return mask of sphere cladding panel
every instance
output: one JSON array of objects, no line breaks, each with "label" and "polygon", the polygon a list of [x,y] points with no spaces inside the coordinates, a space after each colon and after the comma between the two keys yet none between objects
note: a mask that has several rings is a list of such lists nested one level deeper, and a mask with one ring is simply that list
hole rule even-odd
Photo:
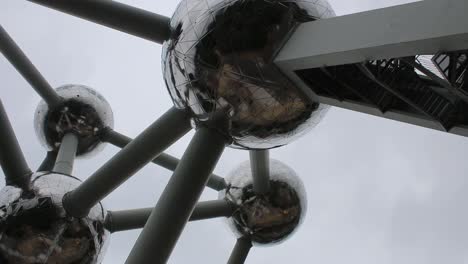
[{"label": "sphere cladding panel", "polygon": [[[283,242],[294,234],[302,223],[307,212],[307,195],[303,183],[297,175],[290,167],[279,161],[275,160],[270,160],[270,182],[272,191],[270,191],[268,195],[252,196],[253,188],[253,180],[251,168],[249,161],[244,162],[230,173],[226,179],[228,185],[227,189],[219,192],[219,198],[229,200],[239,207],[234,216],[228,219],[228,224],[231,230],[235,233],[237,237],[250,236],[256,246],[268,245],[274,245]],[[296,201],[285,203],[278,207],[272,206],[271,202],[279,199],[283,202],[290,198]],[[278,217],[278,212],[285,212],[289,210],[289,214]],[[260,227],[264,227],[262,231]]]},{"label": "sphere cladding panel", "polygon": [[230,113],[231,127],[225,133],[233,139],[233,147],[251,149],[266,149],[285,145],[300,136],[319,123],[327,108],[311,102],[286,78],[272,62],[273,58],[297,23],[332,17],[334,13],[328,2],[321,0],[283,1],[258,0],[182,0],[171,20],[171,38],[164,43],[162,56],[164,77],[170,94],[176,107],[190,110],[194,117],[195,122],[200,122],[210,117],[213,113],[222,109]]},{"label": "sphere cladding panel", "polygon": [[[97,153],[103,149],[104,145],[100,141],[97,135],[100,129],[107,127],[114,128],[114,122],[113,113],[111,107],[104,97],[96,91],[88,87],[81,85],[65,85],[56,89],[57,93],[64,99],[64,103],[55,109],[49,109],[45,101],[41,101],[36,109],[34,122],[36,134],[41,144],[50,150],[57,150],[62,138],[66,132],[71,130],[80,136],[80,144],[78,150],[78,155],[91,155]],[[68,109],[66,117],[62,114],[65,108]],[[61,124],[56,123],[61,122]]]},{"label": "sphere cladding panel", "polygon": [[80,219],[68,217],[62,205],[62,199],[64,194],[76,188],[80,183],[78,179],[65,175],[49,173],[37,174],[32,182],[30,191],[24,191],[15,187],[8,186],[0,191],[0,263],[22,263],[26,264],[49,263],[71,264],[76,263],[88,264],[101,263],[111,233],[104,229],[105,212],[101,204],[94,206],[87,217]]}]

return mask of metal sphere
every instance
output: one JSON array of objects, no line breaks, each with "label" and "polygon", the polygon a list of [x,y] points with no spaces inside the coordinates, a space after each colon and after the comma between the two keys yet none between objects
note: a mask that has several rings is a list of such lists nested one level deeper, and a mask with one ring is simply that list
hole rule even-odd
[{"label": "metal sphere", "polygon": [[24,191],[15,187],[8,186],[0,191],[0,263],[11,264],[17,263],[26,264],[48,263],[73,264],[77,263],[84,264],[93,264],[101,262],[110,234],[104,227],[105,212],[101,204],[95,205],[87,217],[80,219],[68,217],[62,205],[62,199],[65,193],[69,192],[80,184],[79,180],[71,176],[49,173],[36,175],[31,184],[30,190]]},{"label": "metal sphere", "polygon": [[182,0],[171,20],[172,35],[170,39],[163,44],[163,65],[164,77],[171,96],[176,107],[191,111],[197,124],[204,121],[220,110],[228,113],[231,124],[227,131],[223,131],[233,142],[233,147],[249,149],[269,149],[287,144],[305,133],[319,122],[327,107],[309,101],[297,87],[283,75],[271,61],[297,23],[335,16],[327,0]]},{"label": "metal sphere", "polygon": [[302,182],[291,168],[284,164],[276,160],[272,160],[270,166],[270,191],[266,194],[257,195],[253,190],[251,168],[249,162],[243,163],[231,173],[227,179],[228,186],[226,190],[220,192],[220,198],[224,198],[236,205],[237,209],[232,217],[228,221],[229,225],[238,237],[249,236],[256,245],[265,245],[276,244],[284,241],[294,233],[305,217],[307,205],[307,197],[305,189]]},{"label": "metal sphere", "polygon": [[44,101],[39,102],[35,115],[35,126],[36,134],[43,145],[50,150],[57,150],[65,134],[72,132],[79,136],[79,143],[77,155],[94,154],[102,150],[103,146],[99,138],[99,134],[101,130],[107,127],[113,128],[114,122],[112,109],[103,96],[96,91],[88,87],[81,85],[67,85],[59,87],[56,91],[64,100],[62,104],[57,107],[50,109]]}]

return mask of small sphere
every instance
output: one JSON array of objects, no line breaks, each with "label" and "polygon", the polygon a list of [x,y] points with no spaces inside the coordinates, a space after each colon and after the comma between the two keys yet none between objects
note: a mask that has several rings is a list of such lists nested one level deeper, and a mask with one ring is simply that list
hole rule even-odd
[{"label": "small sphere", "polygon": [[327,0],[182,0],[171,20],[172,37],[163,45],[163,67],[165,82],[176,107],[190,111],[193,115],[195,122],[200,124],[219,110],[228,113],[227,117],[232,123],[224,134],[233,141],[232,147],[247,149],[269,149],[287,144],[299,137],[319,123],[327,107],[311,101],[273,64],[273,59],[297,23],[335,16]]},{"label": "small sphere", "polygon": [[65,175],[50,173],[36,175],[32,181],[30,190],[24,191],[15,187],[8,186],[0,191],[0,263],[19,263],[26,264],[49,263],[72,264],[76,263],[87,264],[100,264],[111,233],[104,228],[105,212],[101,204],[95,205],[87,217],[80,219],[67,216],[62,204],[63,195],[75,188],[81,183],[78,179]]},{"label": "small sphere", "polygon": [[35,126],[36,134],[43,145],[50,150],[58,150],[64,135],[71,132],[79,136],[79,143],[77,155],[94,154],[102,150],[103,146],[99,138],[99,133],[106,127],[113,128],[114,122],[113,113],[109,104],[100,93],[90,88],[82,85],[67,85],[59,87],[56,91],[64,99],[62,104],[52,109],[43,101],[40,102],[35,113]]},{"label": "small sphere", "polygon": [[220,192],[220,198],[228,200],[238,207],[232,217],[228,221],[229,225],[238,237],[249,236],[255,245],[267,245],[276,244],[284,241],[292,235],[298,228],[305,216],[307,207],[307,199],[305,190],[302,182],[291,168],[284,164],[275,160],[271,160],[270,165],[270,191],[265,194],[256,194],[253,189],[253,183],[250,162],[246,162],[242,164],[231,173],[227,179],[228,187],[224,190]]}]

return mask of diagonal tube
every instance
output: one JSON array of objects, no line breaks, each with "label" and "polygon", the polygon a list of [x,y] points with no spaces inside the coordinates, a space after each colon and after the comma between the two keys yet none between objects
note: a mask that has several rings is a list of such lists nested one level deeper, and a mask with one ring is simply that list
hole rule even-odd
[{"label": "diagonal tube", "polygon": [[3,28],[4,27],[0,26],[0,50],[2,53],[33,88],[43,99],[50,107],[54,107],[60,104],[62,100],[61,98],[40,73],[26,56],[17,44],[13,40]]},{"label": "diagonal tube", "polygon": [[252,248],[252,243],[250,239],[251,238],[243,237],[238,239],[229,259],[227,263],[228,264],[241,264],[245,263],[245,259],[246,260],[251,248]]},{"label": "diagonal tube", "polygon": [[101,0],[96,0],[92,1],[86,0],[27,0],[29,1],[38,4],[90,21],[145,39],[161,44],[170,37],[170,18],[134,7],[123,4],[115,1]]},{"label": "diagonal tube", "polygon": [[69,175],[71,175],[73,171],[74,161],[75,160],[79,142],[79,137],[72,133],[68,133],[63,137],[53,170],[51,171],[58,173]]},{"label": "diagonal tube", "polygon": [[[117,211],[108,211],[105,224],[107,229],[112,233],[117,232],[143,228],[144,227],[154,208],[143,208],[141,209],[137,209]],[[229,202],[225,200],[216,200],[214,201],[207,201],[198,203],[190,217],[189,221],[196,221],[216,218],[221,217],[229,217],[233,214],[235,207]]]},{"label": "diagonal tube", "polygon": [[189,119],[187,114],[183,111],[175,108],[172,108],[162,116],[130,143],[86,180],[81,185],[71,192],[66,194],[63,201],[65,209],[71,216],[80,217],[86,216],[90,209],[104,198],[110,193],[175,142],[191,130]]},{"label": "diagonal tube", "polygon": [[[109,128],[105,130],[102,136],[102,140],[118,147],[123,148],[133,140]],[[152,161],[152,162],[169,170],[174,171],[177,167],[180,161],[180,160],[170,155],[162,153]],[[225,179],[213,173],[208,181],[207,186],[208,187],[216,191],[220,191],[226,188],[226,184]]]},{"label": "diagonal tube", "polygon": [[6,185],[16,186],[26,190],[29,189],[29,184],[32,173],[28,165],[27,164],[7,115],[1,100],[0,102],[0,164],[5,175],[6,179]]},{"label": "diagonal tube", "polygon": [[253,188],[256,193],[260,194],[264,194],[268,192],[270,188],[270,171],[269,162],[270,164],[269,151],[267,150],[250,150],[250,160],[252,172],[253,182]]},{"label": "diagonal tube", "polygon": [[37,170],[37,172],[45,172],[52,171],[53,167],[54,167],[57,156],[58,153],[55,151],[48,151],[45,158]]},{"label": "diagonal tube", "polygon": [[202,127],[196,133],[169,182],[166,187],[125,263],[128,264],[161,264],[167,262],[184,228],[190,217],[210,175],[221,155],[227,143],[226,139],[214,129]]}]

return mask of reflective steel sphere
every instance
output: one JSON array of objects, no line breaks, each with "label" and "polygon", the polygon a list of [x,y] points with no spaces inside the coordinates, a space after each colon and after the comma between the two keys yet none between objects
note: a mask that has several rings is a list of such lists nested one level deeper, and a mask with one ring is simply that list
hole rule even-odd
[{"label": "reflective steel sphere", "polygon": [[249,162],[244,163],[232,172],[227,179],[228,186],[226,190],[220,192],[220,198],[226,199],[234,204],[238,207],[233,216],[228,220],[231,228],[239,237],[244,236],[249,236],[256,245],[265,245],[274,244],[282,242],[296,231],[306,214],[307,202],[306,192],[302,183],[293,170],[284,164],[276,160],[272,160],[270,166],[271,179],[270,182],[270,191],[266,194],[257,195],[253,190],[251,168]]},{"label": "reflective steel sphere", "polygon": [[31,189],[27,192],[9,185],[0,191],[0,263],[5,264],[93,264],[101,262],[110,234],[104,227],[105,212],[101,204],[94,207],[86,218],[79,219],[68,217],[62,206],[62,198],[65,193],[70,191],[79,185],[80,181],[70,176],[48,173],[36,175],[31,184]]},{"label": "reflective steel sphere", "polygon": [[303,134],[319,122],[326,107],[307,100],[297,87],[284,76],[272,62],[276,53],[281,47],[290,32],[299,23],[334,16],[333,10],[325,0],[182,0],[171,20],[172,37],[163,44],[163,68],[166,84],[176,107],[190,110],[198,123],[210,118],[217,110],[228,112],[231,125],[228,131],[224,131],[228,137],[232,138],[234,147],[250,149],[266,149],[285,145]]},{"label": "reflective steel sphere", "polygon": [[36,133],[41,143],[50,150],[57,150],[61,143],[63,136],[68,133],[72,132],[80,137],[77,156],[88,154],[93,154],[99,152],[103,148],[98,135],[102,129],[108,127],[113,128],[114,122],[113,117],[113,113],[109,104],[104,97],[94,90],[88,87],[80,85],[66,85],[55,90],[64,100],[60,106],[50,109],[44,101],[39,102],[35,115],[35,127]]}]

